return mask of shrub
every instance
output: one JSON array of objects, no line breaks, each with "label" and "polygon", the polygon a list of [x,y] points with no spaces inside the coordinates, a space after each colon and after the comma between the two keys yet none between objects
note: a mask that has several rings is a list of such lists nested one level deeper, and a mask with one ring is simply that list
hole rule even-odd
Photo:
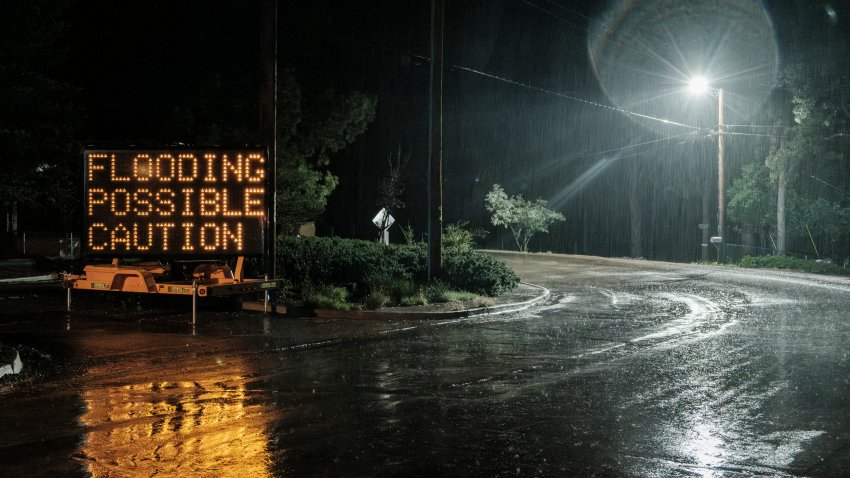
[{"label": "shrub", "polygon": [[337,238],[316,238],[283,236],[278,239],[278,263],[283,275],[292,282],[294,289],[301,289],[310,284],[356,284],[355,289],[368,291],[366,276],[381,271],[399,272],[412,281],[422,280],[426,269],[426,248],[421,244],[412,246],[402,245],[384,246],[374,241],[369,241]]},{"label": "shrub", "polygon": [[491,298],[485,297],[478,297],[475,299],[474,305],[478,308],[491,307],[495,305],[495,301]]},{"label": "shrub", "polygon": [[365,298],[364,303],[364,307],[371,310],[378,309],[385,307],[390,301],[390,297],[384,292],[380,290],[376,290],[369,293]]},{"label": "shrub", "polygon": [[746,256],[737,264],[742,267],[755,268],[769,268],[793,270],[822,274],[841,275],[850,275],[850,270],[841,267],[834,264],[801,259],[780,255],[771,255],[767,256]]},{"label": "shrub", "polygon": [[450,291],[446,294],[446,298],[450,301],[455,302],[462,302],[474,300],[480,296],[470,292],[464,291]]},{"label": "shrub", "polygon": [[449,302],[448,294],[450,291],[450,287],[442,281],[434,281],[425,288],[425,295],[428,301],[428,302],[435,303]]},{"label": "shrub", "polygon": [[403,298],[413,295],[416,291],[416,286],[406,271],[401,270],[374,269],[366,273],[364,281],[367,288],[371,293],[380,292],[388,296],[388,301],[394,305],[400,303]]},{"label": "shrub", "polygon": [[472,251],[466,254],[456,255],[448,255],[444,257],[444,273],[446,280],[456,288],[488,296],[497,296],[515,287],[519,282],[519,277],[503,263],[488,255],[476,251]]},{"label": "shrub", "polygon": [[443,255],[445,284],[421,292],[416,289],[426,281],[427,245],[423,243],[384,246],[377,242],[337,238],[279,237],[277,250],[279,269],[288,282],[287,297],[293,297],[302,291],[305,302],[311,302],[320,285],[348,285],[354,293],[354,300],[379,291],[389,298],[390,302],[397,304],[409,297],[419,295],[421,300],[436,301],[432,297],[439,296],[439,289],[462,289],[481,295],[498,295],[515,286],[520,280],[506,265],[488,255],[475,251],[460,253],[455,250]]},{"label": "shrub", "polygon": [[429,302],[426,295],[425,289],[419,288],[411,295],[403,297],[400,302],[400,305],[405,306],[427,305]]},{"label": "shrub", "polygon": [[349,310],[353,307],[347,302],[348,298],[348,292],[345,288],[328,285],[321,285],[317,286],[309,286],[302,290],[302,296],[305,304],[318,308],[326,309]]},{"label": "shrub", "polygon": [[401,270],[405,271],[407,277],[417,283],[422,283],[426,281],[427,267],[427,244],[420,242],[408,245],[392,245],[384,247],[388,263],[383,267],[397,267]]},{"label": "shrub", "polygon": [[448,255],[459,254],[465,254],[474,250],[476,246],[476,239],[485,237],[487,233],[484,229],[471,229],[467,221],[448,224],[443,232],[442,239],[444,254]]},{"label": "shrub", "polygon": [[400,229],[402,233],[406,245],[413,245],[417,244],[415,237],[415,233],[413,227],[409,225],[405,226],[401,226]]}]

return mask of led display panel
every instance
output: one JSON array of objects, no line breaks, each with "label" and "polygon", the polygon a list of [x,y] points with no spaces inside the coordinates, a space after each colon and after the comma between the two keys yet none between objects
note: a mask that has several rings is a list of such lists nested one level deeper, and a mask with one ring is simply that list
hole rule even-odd
[{"label": "led display panel", "polygon": [[85,251],[87,255],[123,256],[220,255],[259,255],[264,253],[264,240],[267,223],[268,172],[266,154],[260,150],[205,149],[201,150],[87,150],[84,154]]}]

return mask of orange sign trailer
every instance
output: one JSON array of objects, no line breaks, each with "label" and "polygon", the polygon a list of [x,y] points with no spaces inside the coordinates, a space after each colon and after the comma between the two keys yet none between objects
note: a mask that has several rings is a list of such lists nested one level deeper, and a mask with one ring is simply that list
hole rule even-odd
[{"label": "orange sign trailer", "polygon": [[[112,263],[87,265],[81,275],[65,274],[63,284],[67,291],[67,308],[71,310],[71,290],[83,290],[192,296],[192,323],[196,322],[197,298],[228,296],[263,292],[268,306],[268,292],[279,288],[281,280],[249,279],[244,277],[245,254],[274,254],[274,249],[264,245],[272,244],[270,220],[273,215],[267,205],[274,198],[272,175],[263,153],[255,149],[241,150],[210,148],[201,150],[88,150],[84,153],[86,229],[88,252],[96,256],[113,255]],[[171,274],[170,265],[165,267],[156,262],[121,263],[120,257],[174,256],[204,257],[191,263],[197,263],[190,275]],[[236,257],[235,270],[212,259],[212,255]],[[175,242],[182,237],[182,248]]]},{"label": "orange sign trailer", "polygon": [[268,292],[279,288],[281,280],[249,279],[243,277],[244,257],[240,256],[237,260],[235,271],[225,264],[218,264],[203,262],[196,266],[191,281],[167,280],[167,271],[159,263],[137,263],[133,265],[120,264],[120,260],[116,258],[109,264],[86,265],[82,275],[66,274],[62,283],[67,290],[67,309],[71,310],[71,290],[83,290],[154,294],[164,294],[192,296],[192,324],[196,323],[197,298],[229,296],[263,292],[268,305]]}]

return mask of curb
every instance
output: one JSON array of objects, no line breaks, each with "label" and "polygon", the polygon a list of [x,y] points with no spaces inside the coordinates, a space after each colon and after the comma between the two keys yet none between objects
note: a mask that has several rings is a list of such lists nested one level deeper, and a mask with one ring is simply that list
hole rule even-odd
[{"label": "curb", "polygon": [[354,319],[377,320],[440,320],[464,318],[468,318],[483,315],[491,315],[508,313],[524,310],[546,299],[552,293],[544,287],[528,283],[522,283],[528,286],[538,289],[540,293],[537,297],[520,302],[495,305],[490,307],[483,307],[456,311],[432,312],[411,312],[386,310],[364,311],[346,311],[327,309],[315,309],[316,319]]},{"label": "curb", "polygon": [[60,282],[59,277],[55,274],[47,274],[47,275],[16,277],[0,279],[0,284],[8,284],[12,285],[25,284],[38,284]]},{"label": "curb", "polygon": [[[244,302],[243,301],[241,311],[263,312],[267,312],[265,304],[261,302]],[[275,309],[274,313],[278,315],[286,315],[288,310],[285,305],[277,305]],[[269,306],[268,312],[272,312],[271,311]]]},{"label": "curb", "polygon": [[17,350],[8,346],[0,345],[0,377],[10,374],[17,374],[22,370],[23,366],[20,356]]}]

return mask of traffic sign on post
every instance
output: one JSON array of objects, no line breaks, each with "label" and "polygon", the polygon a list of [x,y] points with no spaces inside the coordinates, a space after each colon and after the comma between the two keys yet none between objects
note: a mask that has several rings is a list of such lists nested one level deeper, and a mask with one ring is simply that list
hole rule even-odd
[{"label": "traffic sign on post", "polygon": [[372,220],[373,224],[377,227],[382,230],[382,240],[387,246],[389,243],[389,236],[388,231],[390,227],[395,221],[392,215],[388,212],[386,208],[382,208],[376,215]]}]

